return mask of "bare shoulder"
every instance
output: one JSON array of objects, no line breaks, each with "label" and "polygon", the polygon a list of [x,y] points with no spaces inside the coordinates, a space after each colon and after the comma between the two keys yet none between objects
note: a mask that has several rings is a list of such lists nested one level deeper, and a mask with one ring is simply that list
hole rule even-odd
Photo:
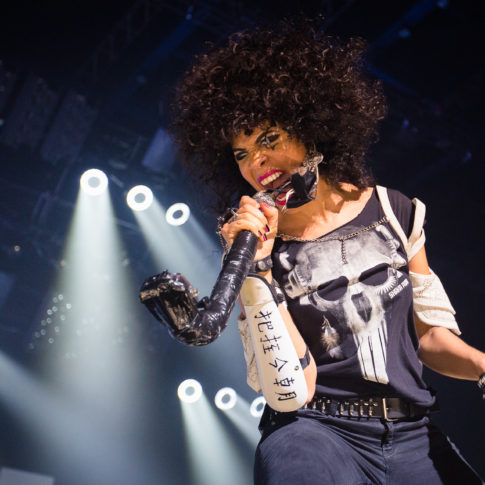
[{"label": "bare shoulder", "polygon": [[340,183],[338,189],[346,203],[349,212],[356,214],[360,213],[371,197],[375,188],[369,187],[362,189],[360,189],[353,185],[348,183]]}]

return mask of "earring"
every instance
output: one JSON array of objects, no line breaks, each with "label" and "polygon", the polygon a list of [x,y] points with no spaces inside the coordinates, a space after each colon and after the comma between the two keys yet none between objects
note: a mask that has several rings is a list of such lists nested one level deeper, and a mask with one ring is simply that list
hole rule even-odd
[{"label": "earring", "polygon": [[302,166],[308,170],[312,171],[316,171],[317,166],[323,161],[323,154],[322,154],[314,149],[308,153],[303,161]]}]

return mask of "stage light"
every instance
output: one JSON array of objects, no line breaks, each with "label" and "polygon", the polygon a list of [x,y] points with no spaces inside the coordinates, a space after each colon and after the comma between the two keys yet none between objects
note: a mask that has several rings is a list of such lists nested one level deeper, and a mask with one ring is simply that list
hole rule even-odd
[{"label": "stage light", "polygon": [[182,203],[176,203],[170,206],[165,215],[167,223],[173,226],[179,226],[185,223],[189,219],[190,213],[190,209],[186,204]]},{"label": "stage light", "polygon": [[258,417],[262,416],[266,402],[265,398],[262,396],[257,396],[259,397],[255,398],[251,404],[250,409],[250,414],[254,417]]},{"label": "stage light", "polygon": [[153,201],[153,194],[150,188],[141,184],[130,189],[126,196],[126,200],[128,205],[132,210],[137,211],[143,211],[149,208]]},{"label": "stage light", "polygon": [[96,169],[90,169],[83,173],[80,179],[80,185],[83,191],[88,194],[94,196],[99,195],[105,191],[108,185],[108,179],[105,173],[100,170]]},{"label": "stage light", "polygon": [[201,384],[197,381],[193,379],[187,379],[180,384],[178,388],[178,392],[177,393],[180,400],[187,403],[193,403],[199,400],[202,395],[202,388]]},{"label": "stage light", "polygon": [[219,409],[224,410],[232,409],[235,405],[237,400],[237,395],[233,388],[226,387],[219,390],[216,394],[214,400],[215,404]]}]

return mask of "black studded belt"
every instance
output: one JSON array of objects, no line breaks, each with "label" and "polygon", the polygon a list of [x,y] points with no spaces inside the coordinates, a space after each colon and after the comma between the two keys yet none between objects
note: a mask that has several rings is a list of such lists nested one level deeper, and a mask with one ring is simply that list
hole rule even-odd
[{"label": "black studded belt", "polygon": [[324,414],[339,417],[355,418],[359,419],[364,418],[379,418],[388,421],[395,421],[423,417],[435,408],[428,408],[415,405],[400,398],[388,397],[374,397],[357,399],[339,400],[319,396],[315,396],[303,409],[311,409],[320,411]]}]

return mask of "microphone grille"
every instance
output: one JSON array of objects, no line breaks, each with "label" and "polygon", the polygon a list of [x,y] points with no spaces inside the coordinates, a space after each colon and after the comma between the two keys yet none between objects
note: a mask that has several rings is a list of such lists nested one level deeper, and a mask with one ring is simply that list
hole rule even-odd
[{"label": "microphone grille", "polygon": [[264,202],[270,206],[275,207],[275,205],[276,205],[274,200],[268,192],[264,191],[260,191],[253,195],[253,199],[254,199],[259,202]]}]

